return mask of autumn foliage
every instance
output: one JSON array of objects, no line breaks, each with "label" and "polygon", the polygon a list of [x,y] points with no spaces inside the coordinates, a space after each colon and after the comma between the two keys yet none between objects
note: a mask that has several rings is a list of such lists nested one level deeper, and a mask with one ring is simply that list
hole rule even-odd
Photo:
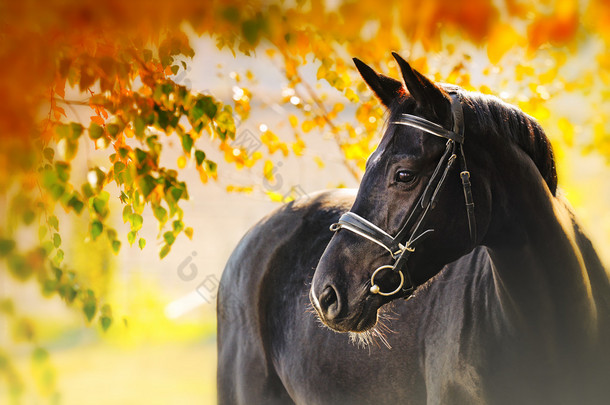
[{"label": "autumn foliage", "polygon": [[[20,280],[36,279],[43,295],[55,295],[82,310],[86,318],[106,329],[112,324],[112,311],[77,272],[64,266],[58,206],[71,216],[86,215],[90,239],[104,238],[116,253],[125,242],[143,247],[147,242],[139,236],[145,207],[149,207],[162,228],[160,256],[164,258],[179,235],[193,236],[193,229],[184,223],[180,203],[190,196],[179,172],[161,165],[165,135],[172,137],[183,147],[178,168],[192,161],[204,183],[217,177],[217,167],[197,140],[206,136],[235,167],[259,168],[265,176],[270,172],[268,156],[278,154],[301,156],[307,144],[305,134],[314,130],[330,132],[342,152],[344,165],[358,179],[383,123],[383,110],[357,77],[349,59],[354,55],[398,78],[397,66],[389,59],[391,49],[402,53],[416,68],[439,80],[456,83],[466,88],[486,92],[504,92],[503,96],[561,133],[562,142],[610,157],[608,90],[610,83],[610,3],[602,0],[557,0],[534,4],[517,0],[460,2],[455,0],[351,1],[326,2],[319,0],[288,2],[250,1],[143,1],[22,0],[0,2],[0,201],[0,268]],[[230,144],[236,133],[236,121],[248,120],[254,95],[244,86],[233,100],[221,100],[214,95],[196,92],[172,80],[188,68],[188,58],[195,54],[190,39],[195,35],[211,37],[217,45],[238,55],[272,59],[282,66],[291,92],[308,103],[294,103],[302,115],[285,117],[295,132],[294,142],[288,144],[269,129],[262,136],[266,151],[251,156]],[[591,132],[575,128],[570,118],[549,115],[548,101],[567,94],[597,100],[578,128],[591,128]],[[88,167],[87,181],[76,185],[70,163],[87,148],[105,151],[110,168]],[[327,82],[344,100],[330,106],[302,74],[302,66],[314,63],[318,80]],[[108,220],[110,198],[122,201],[122,219],[131,226],[128,235],[119,235]],[[70,108],[89,106],[90,118],[76,122],[68,120]],[[20,246],[15,235],[27,228],[37,235],[37,243]],[[339,119],[339,114],[348,102],[358,105],[351,120]],[[112,182],[120,190],[113,196],[105,188]],[[574,62],[589,57],[586,64]],[[290,104],[290,94],[282,100]]]}]

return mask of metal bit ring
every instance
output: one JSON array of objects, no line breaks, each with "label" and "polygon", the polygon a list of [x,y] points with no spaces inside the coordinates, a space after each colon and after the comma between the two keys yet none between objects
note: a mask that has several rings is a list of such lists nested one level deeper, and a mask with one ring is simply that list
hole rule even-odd
[{"label": "metal bit ring", "polygon": [[403,286],[404,282],[404,275],[400,270],[398,273],[400,276],[400,283],[398,287],[394,291],[390,292],[384,292],[380,291],[380,287],[374,283],[374,279],[377,273],[385,268],[394,270],[394,266],[390,265],[384,265],[377,268],[374,272],[371,277],[371,283],[370,292],[373,294],[378,294],[384,296],[388,296],[393,295],[399,292]]}]

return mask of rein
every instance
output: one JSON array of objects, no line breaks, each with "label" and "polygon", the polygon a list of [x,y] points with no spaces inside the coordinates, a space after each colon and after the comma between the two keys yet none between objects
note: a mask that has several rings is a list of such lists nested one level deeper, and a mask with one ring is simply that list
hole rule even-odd
[{"label": "rein", "polygon": [[[447,139],[446,147],[429,181],[415,206],[398,232],[394,237],[364,218],[352,212],[348,212],[342,215],[337,223],[330,226],[330,230],[334,232],[344,229],[348,230],[377,244],[387,250],[394,260],[393,264],[380,266],[372,273],[370,293],[385,296],[391,296],[403,290],[409,298],[417,287],[412,281],[406,265],[409,257],[415,250],[417,244],[435,230],[431,229],[420,230],[429,212],[435,208],[438,196],[445,182],[448,173],[456,160],[460,162],[460,175],[465,201],[471,240],[475,244],[477,235],[474,213],[474,204],[471,190],[470,173],[467,168],[463,147],[464,137],[464,120],[462,107],[457,93],[451,92],[451,106],[453,122],[453,130],[448,130],[440,125],[417,116],[409,114],[402,114],[400,119],[391,124],[405,125],[416,128],[438,137]],[[375,282],[376,274],[385,269],[396,271],[400,277],[400,283],[393,291],[383,292]]]}]

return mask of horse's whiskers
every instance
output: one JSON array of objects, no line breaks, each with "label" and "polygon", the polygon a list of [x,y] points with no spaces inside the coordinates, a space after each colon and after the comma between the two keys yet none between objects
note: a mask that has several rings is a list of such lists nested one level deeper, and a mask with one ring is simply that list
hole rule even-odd
[{"label": "horse's whiskers", "polygon": [[396,318],[389,317],[384,313],[380,314],[376,325],[372,328],[363,332],[350,332],[349,335],[351,343],[361,348],[369,348],[373,344],[380,348],[379,341],[389,349],[393,348],[387,339],[386,334],[395,333],[384,321],[389,321]]}]

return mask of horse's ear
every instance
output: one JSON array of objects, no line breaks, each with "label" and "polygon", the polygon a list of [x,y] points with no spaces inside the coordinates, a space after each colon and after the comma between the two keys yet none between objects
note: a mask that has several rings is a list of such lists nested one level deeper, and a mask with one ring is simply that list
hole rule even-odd
[{"label": "horse's ear", "polygon": [[438,118],[444,118],[450,111],[451,99],[445,91],[436,85],[426,77],[411,67],[401,56],[394,52],[391,53],[400,67],[404,82],[409,92],[416,102],[422,106],[432,109]]},{"label": "horse's ear", "polygon": [[355,64],[362,77],[383,104],[389,108],[393,101],[398,97],[406,93],[402,82],[381,74],[376,73],[373,69],[358,59],[356,58],[352,58]]}]

